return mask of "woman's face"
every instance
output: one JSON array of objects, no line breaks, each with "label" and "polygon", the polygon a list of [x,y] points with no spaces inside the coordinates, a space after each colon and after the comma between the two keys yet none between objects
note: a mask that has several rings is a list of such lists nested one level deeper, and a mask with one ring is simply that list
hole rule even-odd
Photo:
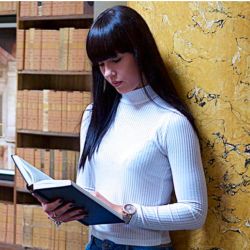
[{"label": "woman's face", "polygon": [[129,92],[138,88],[142,87],[142,81],[138,66],[136,61],[132,53],[118,53],[115,58],[110,58],[104,61],[99,62],[99,67],[101,72],[106,80],[121,94],[123,94]]}]

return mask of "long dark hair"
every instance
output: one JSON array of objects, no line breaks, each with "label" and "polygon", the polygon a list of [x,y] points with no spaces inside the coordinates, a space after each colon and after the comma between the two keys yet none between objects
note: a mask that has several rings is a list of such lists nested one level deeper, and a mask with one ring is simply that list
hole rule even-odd
[{"label": "long dark hair", "polygon": [[134,10],[125,6],[116,6],[106,10],[99,15],[94,22],[91,27],[87,37],[87,54],[92,63],[93,86],[92,87],[93,103],[90,122],[87,133],[83,151],[79,164],[80,168],[84,166],[87,156],[90,160],[93,154],[98,148],[105,134],[114,120],[121,95],[109,84],[105,80],[99,68],[98,62],[114,57],[119,53],[129,52],[133,54],[137,62],[141,75],[145,76],[147,82],[158,95],[170,105],[186,116],[196,131],[193,118],[186,106],[182,103],[170,78],[151,32],[148,26],[142,17]]}]

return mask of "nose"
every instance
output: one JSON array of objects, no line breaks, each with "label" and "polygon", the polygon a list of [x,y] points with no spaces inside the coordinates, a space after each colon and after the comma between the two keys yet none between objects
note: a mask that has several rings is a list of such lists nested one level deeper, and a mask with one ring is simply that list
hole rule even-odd
[{"label": "nose", "polygon": [[106,64],[104,67],[104,70],[103,74],[105,78],[109,78],[115,75],[116,74],[112,68],[110,66]]}]

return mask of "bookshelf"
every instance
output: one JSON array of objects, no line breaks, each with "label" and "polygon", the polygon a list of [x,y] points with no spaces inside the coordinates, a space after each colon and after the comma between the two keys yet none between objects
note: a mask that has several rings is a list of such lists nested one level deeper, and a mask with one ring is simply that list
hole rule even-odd
[{"label": "bookshelf", "polygon": [[[14,55],[14,49],[13,49],[15,42],[16,17],[16,2],[1,2],[0,7],[0,38],[1,36],[0,47],[1,47],[10,54]],[[8,226],[12,226],[11,224],[3,223],[3,220],[5,220],[5,211],[2,211],[2,208],[8,205],[13,207],[13,201],[14,179],[14,171],[5,169],[0,169],[0,210],[1,212],[0,225]],[[3,240],[0,240],[0,245],[0,249],[19,249],[10,244],[5,243],[7,242],[1,242]],[[0,239],[3,239],[4,232],[2,232],[2,226],[0,229]],[[7,240],[7,232],[5,232],[5,237]],[[7,142],[7,140],[4,141]],[[13,143],[13,141],[10,142]],[[1,106],[2,108],[2,103]]]},{"label": "bookshelf", "polygon": [[[73,97],[72,93],[83,93],[84,99],[87,92],[90,93],[92,80],[90,69],[85,67],[81,70],[72,68],[61,70],[57,68],[47,69],[31,69],[26,67],[26,62],[23,60],[21,68],[18,68],[17,75],[17,109],[20,102],[18,98],[19,93],[27,93],[36,92],[43,96],[42,100],[44,100],[45,93],[63,93],[67,93],[67,100],[70,104],[66,105],[67,115],[69,121],[71,113],[75,112],[72,102],[77,99]],[[39,152],[44,155],[49,154],[56,158],[56,153],[60,152],[72,157],[73,152],[79,152],[79,127],[80,123],[79,110],[79,105],[82,105],[82,112],[85,107],[82,102],[77,106],[79,124],[67,125],[69,129],[65,131],[58,129],[61,131],[55,131],[42,127],[29,128],[24,126],[22,122],[22,127],[17,125],[16,134],[16,143],[17,153],[22,151],[29,150],[29,152]],[[75,14],[64,15],[56,13],[56,15],[41,15],[41,2],[25,2],[26,7],[31,9],[23,11],[20,1],[17,6],[17,32],[21,29],[26,40],[29,30],[40,30],[45,37],[47,30],[58,32],[62,29],[68,28],[70,33],[70,29],[88,29],[93,21],[93,5],[89,2],[82,2],[84,11],[80,14]],[[23,213],[28,210],[32,211],[32,214],[38,214],[37,208],[33,206],[39,204],[19,182],[20,175],[16,170],[14,182],[8,184],[0,183],[9,192],[2,198],[11,197],[10,201],[14,203],[13,249],[19,249],[20,241],[20,211]],[[54,242],[51,238],[45,244],[46,238],[42,246],[47,249],[44,245],[50,245],[49,249],[73,249],[66,247],[66,239],[58,241],[59,234],[65,236],[70,225],[65,227],[61,232],[56,230],[52,224],[50,228],[53,232]],[[83,242],[85,235],[87,241],[87,236],[82,227],[78,222],[72,222],[77,224],[71,230],[78,228],[74,236],[78,235],[78,230],[82,234],[78,241],[72,242],[73,245],[77,250],[80,243],[83,250]],[[27,240],[21,244],[24,248],[37,249],[39,244],[37,238],[27,239],[27,235],[23,237]],[[23,48],[22,59],[26,57],[25,50],[27,45],[24,39],[21,47]],[[57,3],[50,2],[52,9],[54,3],[60,10],[60,4],[64,4],[67,2]],[[31,102],[27,104],[30,109],[35,106]],[[64,246],[60,247],[56,245],[61,243],[65,240]],[[49,110],[43,111],[43,118],[42,123],[44,126],[44,114]],[[17,113],[17,124],[20,123],[20,117]],[[25,102],[26,95],[22,97],[21,103]],[[17,51],[21,42],[17,39]],[[76,160],[70,163],[74,167],[76,164]],[[36,13],[34,17],[26,13]],[[50,167],[53,162],[50,157]],[[17,55],[17,62],[21,57]],[[40,119],[34,122],[39,124]],[[38,103],[36,107],[43,106]],[[56,122],[53,127],[57,129]],[[60,106],[64,105],[63,99]],[[49,224],[46,217],[46,225]],[[78,158],[76,153],[73,157]],[[61,108],[61,118],[63,112]],[[61,120],[61,126],[62,127],[63,120]],[[26,206],[23,210],[22,205]],[[32,50],[30,54],[35,53]],[[57,170],[59,173],[62,169]],[[40,214],[39,218],[44,215]],[[56,174],[55,169],[53,173]],[[27,119],[29,119],[30,113]]]}]

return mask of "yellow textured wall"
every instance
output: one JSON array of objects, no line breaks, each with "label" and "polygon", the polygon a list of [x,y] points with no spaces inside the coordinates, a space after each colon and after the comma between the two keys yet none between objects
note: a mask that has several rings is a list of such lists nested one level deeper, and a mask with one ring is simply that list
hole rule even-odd
[{"label": "yellow textured wall", "polygon": [[196,119],[196,123],[201,135],[201,142],[203,149],[202,156],[208,189],[209,209],[206,223],[202,229],[193,231],[171,232],[175,249],[212,250],[243,250],[250,249],[250,123],[249,101],[250,95],[250,46],[249,42],[250,32],[250,2],[141,2],[129,2],[128,5],[140,12],[149,25],[155,37],[166,64],[181,96],[190,107]]}]

